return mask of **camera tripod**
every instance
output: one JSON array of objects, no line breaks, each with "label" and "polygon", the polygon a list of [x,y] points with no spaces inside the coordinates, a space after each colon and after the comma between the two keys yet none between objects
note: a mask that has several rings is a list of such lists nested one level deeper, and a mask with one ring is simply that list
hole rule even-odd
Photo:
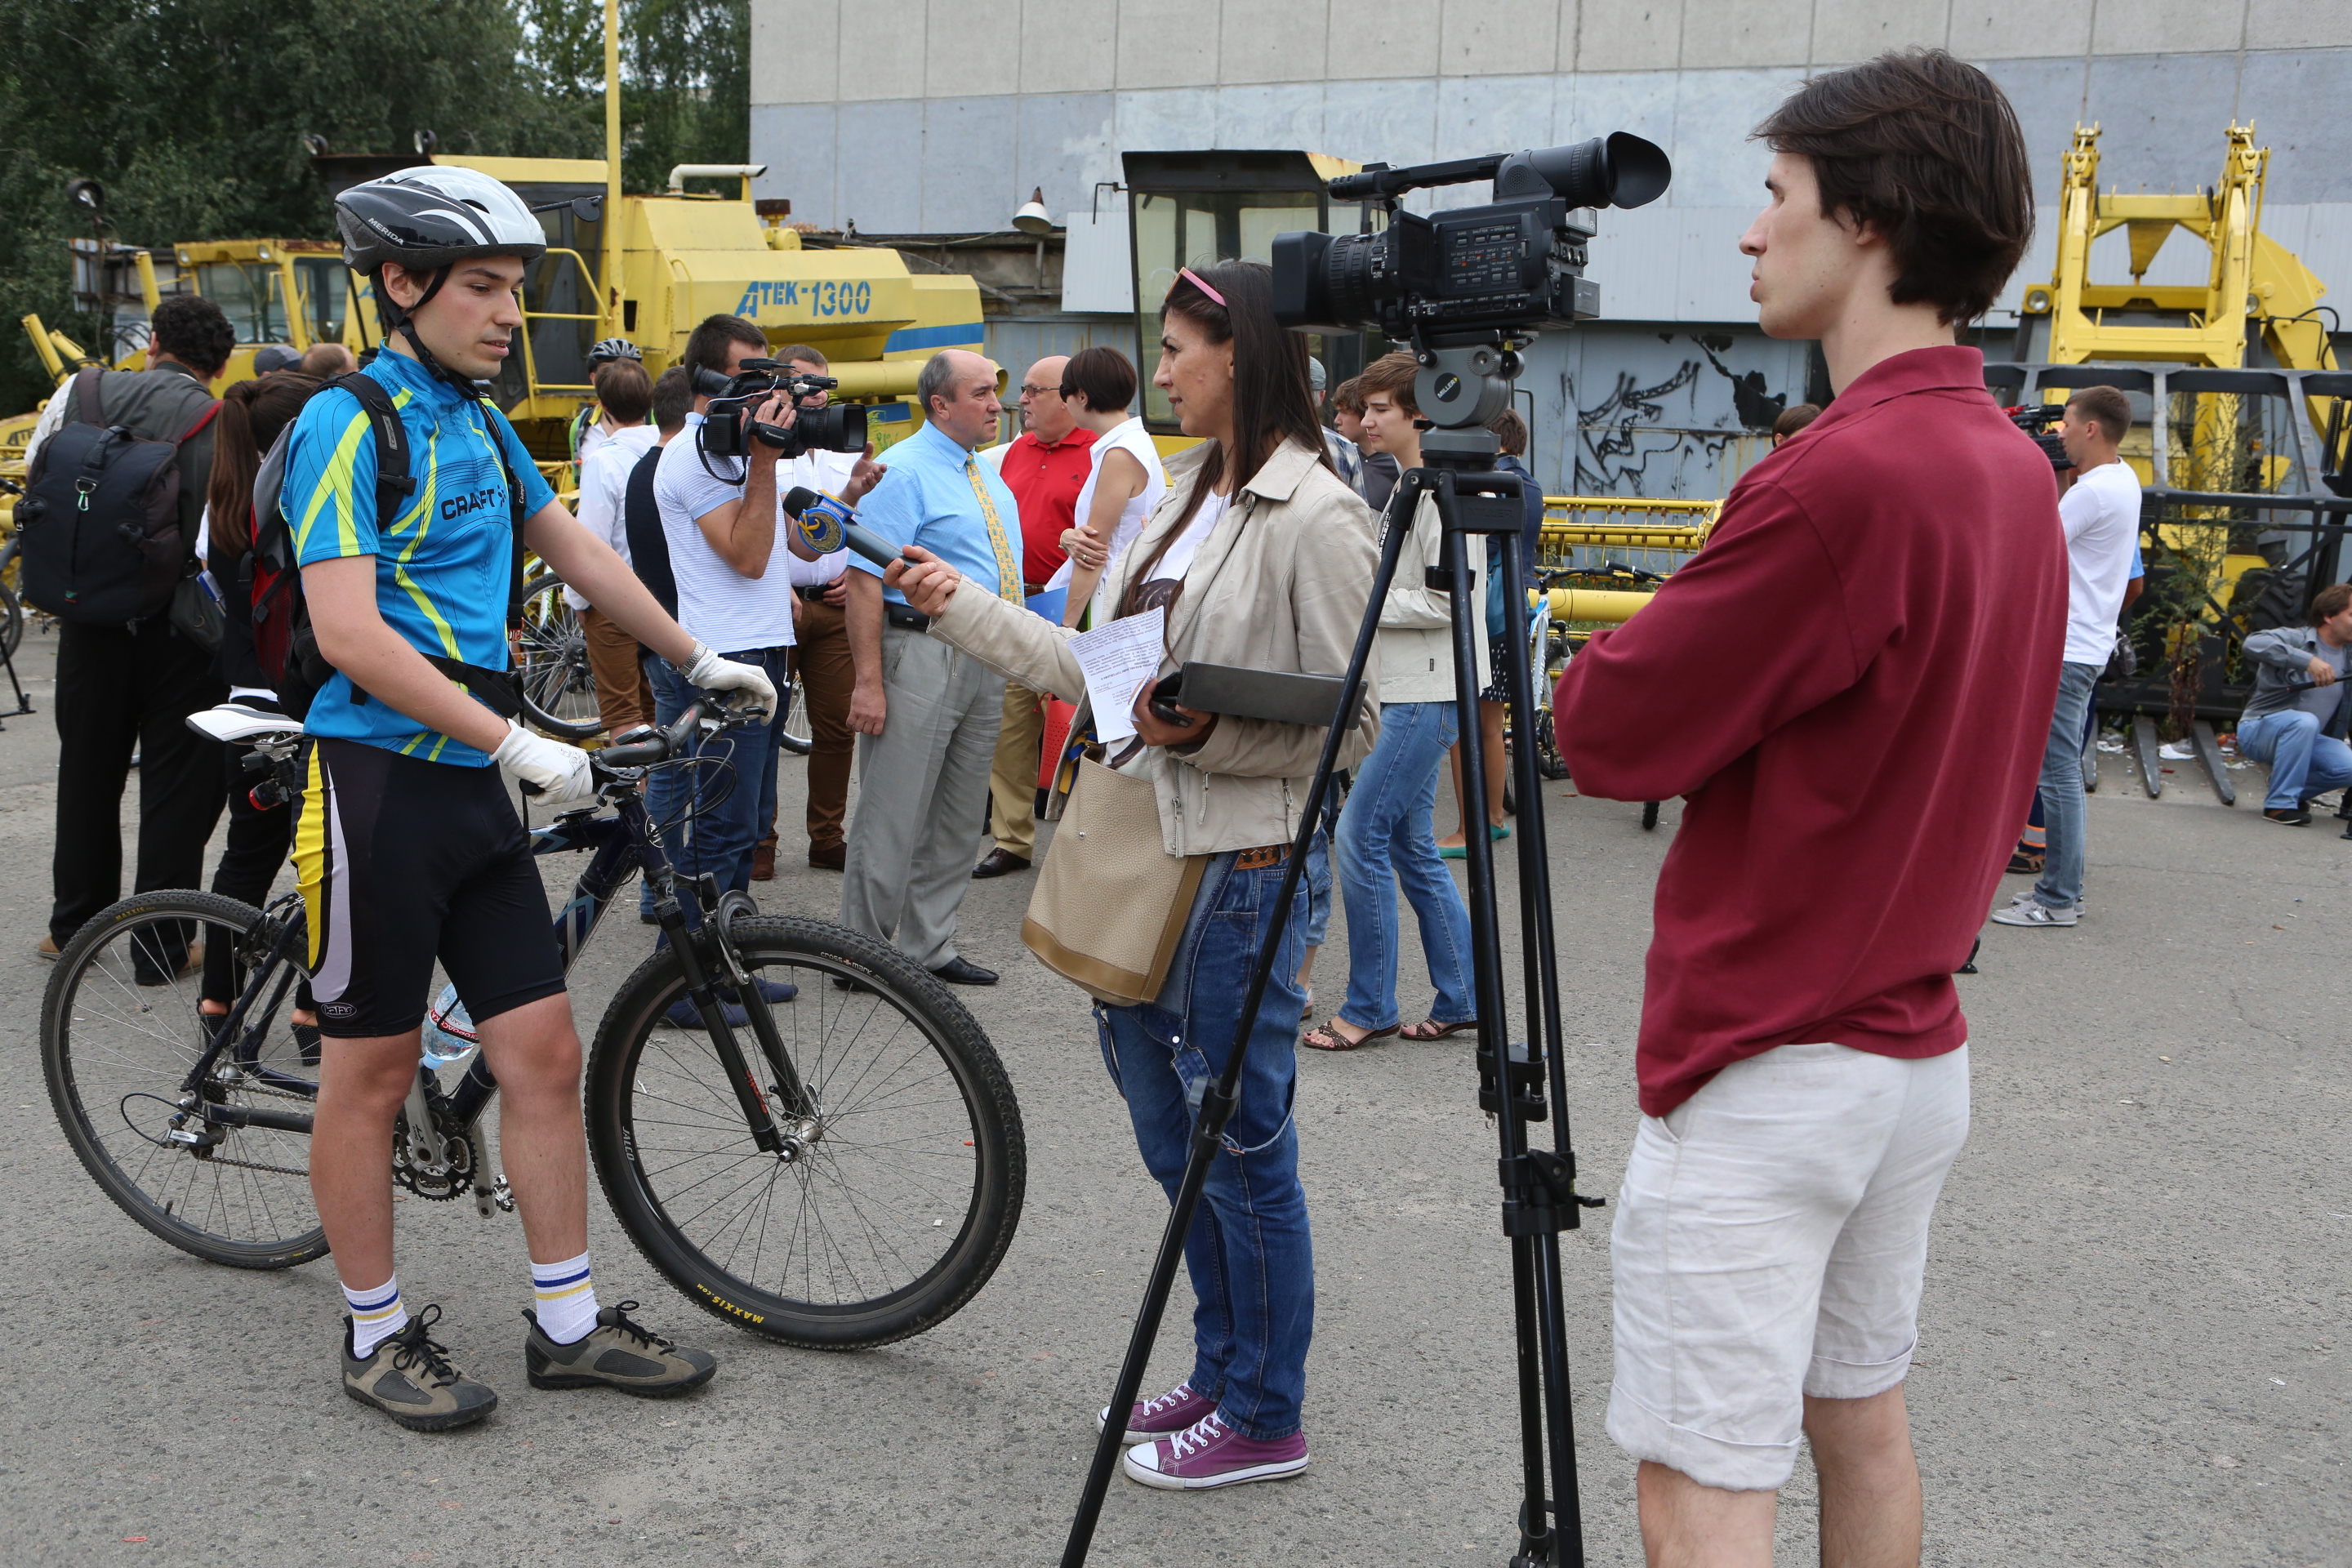
[{"label": "camera tripod", "polygon": [[[1521,938],[1528,1012],[1525,1046],[1510,1040],[1491,839],[1481,830],[1465,834],[1478,1037],[1479,1105],[1492,1115],[1499,1135],[1502,1227],[1512,1251],[1523,1491],[1513,1568],[1582,1568],[1584,1555],[1575,1457],[1558,1232],[1579,1227],[1581,1209],[1602,1202],[1578,1194],[1568,1124],[1556,959],[1537,749],[1521,743],[1510,758],[1522,810],[1517,831]],[[1465,345],[1422,349],[1416,401],[1437,427],[1423,433],[1423,466],[1402,473],[1384,511],[1381,553],[1342,685],[1342,704],[1357,700],[1381,615],[1421,496],[1433,496],[1444,530],[1443,567],[1432,569],[1429,585],[1450,590],[1453,653],[1465,802],[1486,800],[1486,764],[1478,723],[1477,644],[1485,637],[1483,595],[1472,591],[1471,538],[1497,540],[1506,604],[1526,605],[1528,585],[1519,552],[1523,480],[1493,466],[1499,443],[1483,426],[1507,401],[1519,362],[1497,335]],[[1065,1568],[1085,1563],[1130,1410],[1136,1401],[1221,1132],[1235,1108],[1239,1076],[1314,833],[1320,825],[1343,732],[1336,721],[1328,731],[1223,1074],[1204,1091],[1180,1184],[1061,1561]],[[1531,735],[1534,706],[1530,661],[1515,656],[1504,672],[1513,734]],[[1547,1120],[1547,1083],[1553,1138],[1550,1150],[1532,1146],[1528,1124]]]}]

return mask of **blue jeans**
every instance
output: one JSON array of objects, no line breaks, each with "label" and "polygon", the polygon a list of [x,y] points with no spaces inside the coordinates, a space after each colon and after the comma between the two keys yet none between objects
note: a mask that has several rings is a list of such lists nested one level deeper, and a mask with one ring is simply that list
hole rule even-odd
[{"label": "blue jeans", "polygon": [[[711,764],[656,770],[645,802],[650,819],[665,830],[664,842],[673,867],[682,879],[710,872],[721,891],[748,889],[754,845],[765,831],[766,815],[772,812],[777,747],[770,721],[732,730],[715,737],[696,737],[688,752],[729,762],[733,772]],[[658,723],[672,724],[694,698],[691,687],[664,662],[649,659]],[[725,652],[720,657],[762,668],[781,691],[784,682],[785,649]],[[641,893],[641,910],[652,912],[651,889]],[[688,928],[698,924],[698,915],[692,915]]]},{"label": "blue jeans", "polygon": [[1329,838],[1325,832],[1318,830],[1311,842],[1301,881],[1308,896],[1308,910],[1303,929],[1304,945],[1318,948],[1326,939],[1331,907],[1332,878]]},{"label": "blue jeans", "polygon": [[2079,901],[2084,891],[2086,805],[2081,762],[2085,715],[2101,667],[2088,663],[2063,663],[2056,704],[2048,735],[2038,788],[2045,819],[2046,843],[2043,870],[2032,891],[2037,902],[2053,909],[2069,909]]},{"label": "blue jeans", "polygon": [[[1294,979],[1303,953],[1307,896],[1301,880],[1256,1022],[1239,1083],[1237,1109],[1226,1126],[1184,1247],[1194,1297],[1195,1363],[1187,1380],[1197,1394],[1216,1403],[1221,1420],[1251,1439],[1274,1440],[1298,1431],[1314,1303],[1312,1253],[1294,1121],[1297,1026],[1305,1000]],[[1094,1009],[1106,1065],[1126,1102],[1145,1165],[1172,1200],[1181,1180],[1197,1106],[1227,1061],[1254,964],[1267,931],[1285,868],[1241,871],[1227,853],[1211,860],[1169,979],[1152,1004]]]},{"label": "blue jeans", "polygon": [[1399,1024],[1396,988],[1400,936],[1396,884],[1400,883],[1417,917],[1425,961],[1436,994],[1429,1016],[1447,1024],[1475,1017],[1475,1003],[1470,973],[1471,940],[1466,903],[1435,847],[1433,812],[1438,776],[1458,731],[1452,703],[1423,702],[1383,705],[1380,738],[1359,769],[1338,826],[1339,872],[1349,935],[1349,978],[1339,1018],[1360,1028],[1386,1029]]},{"label": "blue jeans", "polygon": [[2311,713],[2297,707],[2242,721],[2237,732],[2241,752],[2270,768],[2265,806],[2273,809],[2299,809],[2305,797],[2352,784],[2352,746],[2320,733],[2320,721]]}]

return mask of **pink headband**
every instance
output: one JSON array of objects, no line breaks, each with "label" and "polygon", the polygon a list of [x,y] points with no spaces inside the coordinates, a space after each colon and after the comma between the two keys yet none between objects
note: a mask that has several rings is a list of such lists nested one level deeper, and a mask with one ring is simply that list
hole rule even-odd
[{"label": "pink headband", "polygon": [[1203,294],[1221,307],[1230,309],[1224,297],[1189,268],[1180,268],[1180,278],[1190,282]]}]

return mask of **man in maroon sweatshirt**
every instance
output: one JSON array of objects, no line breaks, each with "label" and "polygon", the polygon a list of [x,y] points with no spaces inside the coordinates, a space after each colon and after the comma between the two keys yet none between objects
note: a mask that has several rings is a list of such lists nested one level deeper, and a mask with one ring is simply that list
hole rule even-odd
[{"label": "man in maroon sweatshirt", "polygon": [[2049,464],[1986,393],[1980,353],[1954,341],[2008,280],[2032,234],[2031,179],[2014,111],[1982,72],[1935,50],[1895,55],[1812,79],[1758,130],[1773,152],[1767,207],[1742,240],[1765,332],[1821,342],[1836,398],[1816,423],[1742,476],[1705,549],[1626,627],[1596,636],[1560,681],[1556,709],[1562,748],[1582,793],[1631,801],[1683,795],[1688,803],[1658,884],[1637,1059],[1642,1119],[1613,1224],[1615,1373],[1607,1429],[1638,1461],[1643,1532],[1653,1568],[1769,1564],[1777,1495],[1805,1433],[1820,1475],[1822,1560],[1832,1568],[1916,1568],[1922,1545],[1921,1497],[1904,1402],[1932,1208],[1968,1128],[1967,1029],[1954,986],[2029,805],[2053,706],[2066,624],[2068,572]]}]

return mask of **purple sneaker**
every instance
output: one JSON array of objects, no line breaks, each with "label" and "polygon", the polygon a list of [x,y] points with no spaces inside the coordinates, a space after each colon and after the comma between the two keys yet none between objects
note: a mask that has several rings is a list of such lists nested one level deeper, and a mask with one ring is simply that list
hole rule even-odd
[{"label": "purple sneaker", "polygon": [[[1213,1413],[1214,1404],[1196,1394],[1186,1381],[1161,1396],[1138,1401],[1132,1407],[1123,1441],[1130,1444],[1148,1443],[1184,1430],[1202,1417]],[[1097,1415],[1097,1432],[1101,1431],[1109,1413],[1107,1406]]]},{"label": "purple sneaker", "polygon": [[1267,1479],[1289,1479],[1304,1471],[1309,1458],[1303,1432],[1270,1441],[1253,1440],[1225,1426],[1213,1412],[1189,1427],[1162,1439],[1136,1446],[1126,1454],[1122,1466],[1129,1479],[1161,1489],[1201,1489]]}]

